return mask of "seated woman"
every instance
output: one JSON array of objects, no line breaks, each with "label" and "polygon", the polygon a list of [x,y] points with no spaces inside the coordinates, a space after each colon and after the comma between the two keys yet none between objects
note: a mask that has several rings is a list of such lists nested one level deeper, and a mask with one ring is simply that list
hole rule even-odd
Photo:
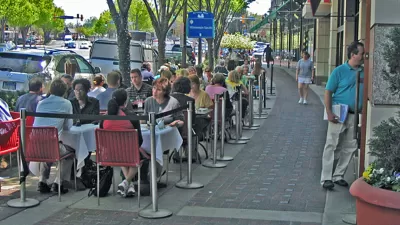
[{"label": "seated woman", "polygon": [[[171,96],[177,99],[181,106],[182,106],[186,105],[188,101],[193,101],[191,102],[195,103],[195,99],[187,95],[190,93],[191,87],[191,81],[186,77],[179,77],[174,81],[173,85],[172,92]],[[193,107],[193,116],[195,116],[195,110]],[[194,122],[194,118],[196,117],[192,117]]]},{"label": "seated woman", "polygon": [[199,77],[196,75],[191,75],[188,77],[191,82],[191,85],[190,96],[195,99],[195,107],[196,109],[203,108],[212,108],[213,106],[213,102],[210,98],[208,94],[204,91],[200,89],[200,85],[201,85]]},{"label": "seated woman", "polygon": [[[209,95],[211,99],[214,99],[215,94],[221,94],[228,91],[226,87],[224,74],[219,73],[215,74],[211,81],[211,85],[208,85],[205,90],[208,95]],[[231,101],[229,97],[229,93],[226,94],[228,98],[226,101],[226,116],[229,116],[231,113],[233,109],[233,106]]]},{"label": "seated woman", "polygon": [[93,86],[92,90],[88,93],[88,96],[91,97],[96,98],[98,94],[99,94],[105,91],[106,90],[103,86],[105,83],[105,79],[103,75],[101,74],[99,74],[95,76],[93,80]]},{"label": "seated woman", "polygon": [[[149,97],[145,100],[144,107],[145,114],[152,112],[158,113],[165,112],[175,109],[179,108],[180,104],[176,98],[170,96],[171,89],[171,85],[169,80],[165,77],[161,77],[153,82],[152,97]],[[184,117],[182,111],[180,111],[173,114],[163,117],[164,123],[165,125],[174,126],[180,127],[184,125]]]},{"label": "seated woman", "polygon": [[[238,101],[238,97],[236,93],[236,88],[239,86],[241,86],[242,90],[241,88],[243,94],[248,95],[248,91],[245,85],[244,86],[241,80],[240,81],[241,75],[236,71],[231,71],[229,74],[227,79],[226,80],[226,85],[231,99],[232,98],[234,101]],[[248,100],[244,97],[242,97],[242,117],[244,117],[247,109],[248,104]]]},{"label": "seated woman", "polygon": [[[73,114],[86,114],[99,115],[100,111],[99,101],[95,98],[91,97],[88,96],[88,92],[90,91],[90,82],[86,79],[81,78],[83,79],[77,79],[73,81],[72,87],[74,91],[75,95],[74,99],[70,100],[73,108]],[[74,123],[75,125],[80,124],[86,124],[94,122],[95,121],[89,120],[75,120],[74,118]]]},{"label": "seated woman", "polygon": [[[108,104],[108,115],[117,115],[121,116],[130,115],[137,115],[133,112],[127,110],[125,105],[127,98],[127,92],[123,89],[118,89],[112,93],[112,98]],[[141,132],[141,128],[139,120],[134,121],[120,120],[105,120],[100,123],[100,128],[105,129],[111,130],[130,129],[136,129],[138,133],[139,143],[139,148],[142,144],[143,140]],[[135,195],[135,191],[133,182],[131,182],[137,173],[137,168],[133,167],[121,167],[121,169],[125,178],[118,186],[118,190],[117,193],[123,197],[129,197]]]}]

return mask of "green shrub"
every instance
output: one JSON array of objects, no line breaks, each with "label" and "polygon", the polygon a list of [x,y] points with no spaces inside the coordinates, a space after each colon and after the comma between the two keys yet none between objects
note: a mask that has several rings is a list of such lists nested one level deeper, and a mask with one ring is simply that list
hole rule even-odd
[{"label": "green shrub", "polygon": [[4,100],[8,105],[10,110],[14,110],[16,103],[17,100],[19,96],[26,94],[28,92],[20,91],[15,92],[7,91],[1,91],[0,94],[0,98]]}]

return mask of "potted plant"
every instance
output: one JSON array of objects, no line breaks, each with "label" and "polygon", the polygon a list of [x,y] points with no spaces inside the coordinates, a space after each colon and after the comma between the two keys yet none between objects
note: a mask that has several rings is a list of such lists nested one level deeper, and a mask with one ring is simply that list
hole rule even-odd
[{"label": "potted plant", "polygon": [[369,225],[374,224],[391,225],[400,224],[400,112],[398,112],[397,117],[392,117],[387,120],[382,122],[379,126],[373,128],[374,137],[369,142],[370,154],[378,158],[363,172],[363,176],[354,182],[350,188],[350,192],[356,199],[356,216],[358,225]]}]

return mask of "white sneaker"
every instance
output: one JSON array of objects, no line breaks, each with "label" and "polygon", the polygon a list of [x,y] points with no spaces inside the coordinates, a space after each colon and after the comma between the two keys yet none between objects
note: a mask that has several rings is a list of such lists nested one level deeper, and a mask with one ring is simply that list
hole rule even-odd
[{"label": "white sneaker", "polygon": [[302,104],[303,102],[303,98],[300,98],[299,102],[297,103]]},{"label": "white sneaker", "polygon": [[129,186],[127,181],[125,180],[124,180],[118,185],[118,189],[117,193],[123,197],[126,197],[127,189],[128,191],[128,186]]},{"label": "white sneaker", "polygon": [[135,184],[131,183],[130,184],[127,191],[126,196],[128,197],[135,196],[135,192],[134,185]]},{"label": "white sneaker", "polygon": [[307,104],[307,100],[304,100],[303,103],[305,106]]}]

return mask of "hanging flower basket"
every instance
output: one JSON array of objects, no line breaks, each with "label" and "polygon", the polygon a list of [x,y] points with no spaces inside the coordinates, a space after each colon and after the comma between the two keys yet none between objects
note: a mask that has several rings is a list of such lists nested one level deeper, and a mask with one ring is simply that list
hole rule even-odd
[{"label": "hanging flower basket", "polygon": [[250,50],[254,48],[255,41],[253,41],[248,37],[242,35],[238,33],[234,34],[230,34],[224,35],[221,41],[221,47],[224,48],[241,49]]}]

